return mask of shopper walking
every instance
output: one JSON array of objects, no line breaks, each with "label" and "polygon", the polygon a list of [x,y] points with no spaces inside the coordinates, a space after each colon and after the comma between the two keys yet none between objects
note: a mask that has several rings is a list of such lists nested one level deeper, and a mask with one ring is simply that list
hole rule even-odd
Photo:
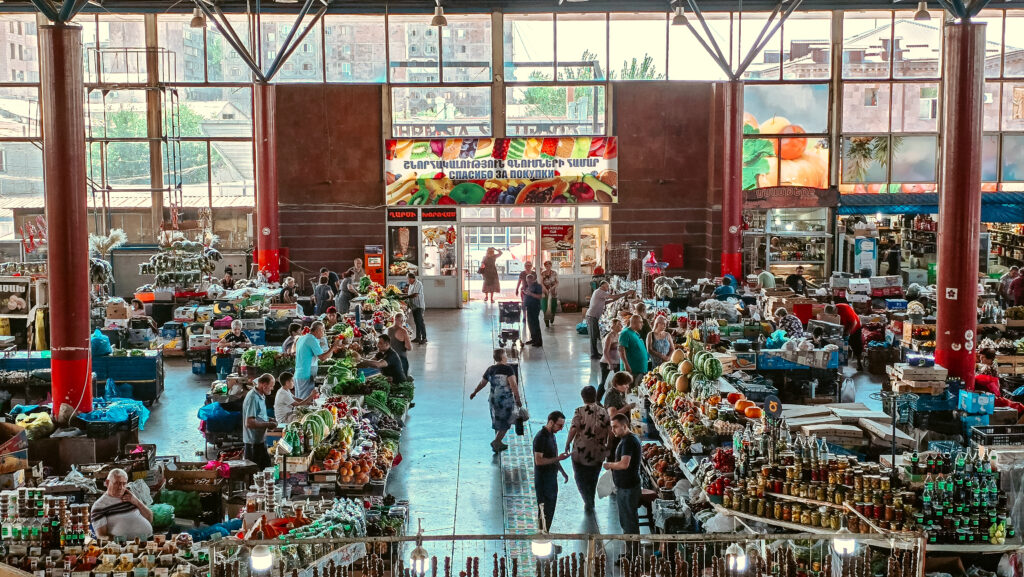
[{"label": "shopper walking", "polygon": [[[612,471],[613,481],[616,490],[615,497],[619,521],[623,534],[632,535],[640,534],[638,508],[640,503],[641,489],[639,470],[641,455],[641,443],[637,435],[631,432],[629,419],[626,415],[618,414],[611,421],[611,432],[619,441],[614,453],[614,459],[604,464],[604,469]],[[635,556],[638,543],[633,540],[627,543],[627,556],[631,558]]]},{"label": "shopper walking", "polygon": [[416,276],[412,273],[408,273],[407,278],[408,284],[406,289],[409,306],[413,316],[415,327],[416,337],[412,342],[423,344],[427,343],[427,332],[425,327],[424,316],[425,307],[424,288],[422,282],[417,280]]},{"label": "shopper walking", "polygon": [[535,347],[541,347],[543,343],[543,337],[541,332],[540,323],[541,303],[543,295],[543,288],[541,284],[537,282],[535,275],[531,274],[527,276],[527,284],[523,294],[523,301],[526,309],[527,323],[529,328],[530,338],[526,343]]},{"label": "shopper walking", "polygon": [[295,377],[296,383],[296,393],[299,398],[305,398],[312,394],[314,387],[314,379],[317,374],[319,361],[325,361],[342,348],[342,340],[336,340],[330,348],[325,349],[321,344],[320,339],[325,338],[326,332],[323,322],[317,321],[311,325],[309,333],[302,336],[296,341],[295,349],[296,363]]},{"label": "shopper walking", "polygon": [[407,357],[407,353],[411,348],[411,342],[408,330],[405,327],[405,315],[400,312],[393,316],[392,323],[387,329],[386,333],[391,342],[392,348],[399,356],[407,376],[409,376],[409,362]]},{"label": "shopper walking", "polygon": [[501,452],[509,447],[502,441],[518,414],[518,409],[522,407],[522,402],[518,386],[515,370],[507,362],[507,357],[505,349],[494,349],[492,357],[495,363],[486,370],[480,382],[470,395],[471,400],[486,386],[490,385],[489,404],[492,428],[495,432],[495,439],[490,443],[494,452]]},{"label": "shopper walking", "polygon": [[587,385],[581,391],[581,397],[584,404],[576,410],[572,420],[565,447],[565,452],[571,451],[575,482],[583,500],[585,512],[592,512],[594,508],[596,487],[601,470],[601,466],[607,455],[608,439],[610,432],[610,418],[606,409],[597,402],[597,390],[592,386]]},{"label": "shopper walking", "polygon": [[277,421],[270,418],[267,410],[266,399],[273,389],[275,381],[274,377],[269,373],[265,373],[257,378],[254,388],[248,392],[243,402],[243,438],[245,458],[255,463],[260,470],[270,466],[271,462],[265,442],[266,429],[277,428]]},{"label": "shopper walking", "polygon": [[651,333],[652,328],[647,318],[646,305],[642,300],[635,303],[634,308],[634,313],[640,317],[642,322],[641,328],[637,331],[643,342],[646,342],[647,336]]},{"label": "shopper walking", "polygon": [[[631,418],[631,413],[637,404],[627,402],[627,395],[634,378],[628,372],[620,371],[612,375],[608,392],[605,395],[602,403],[608,412],[610,419],[620,414],[624,415],[628,418]],[[613,435],[609,437],[609,454],[613,454],[618,443],[618,439]]]},{"label": "shopper walking", "polygon": [[658,316],[655,320],[652,332],[647,336],[646,345],[650,359],[650,363],[656,366],[669,361],[675,347],[672,336],[667,329],[667,318],[663,316]]},{"label": "shopper walking", "polygon": [[320,316],[324,314],[329,306],[332,306],[333,302],[334,293],[329,284],[328,276],[322,274],[319,279],[318,283],[314,289],[314,304],[315,302],[314,316]]},{"label": "shopper walking", "polygon": [[635,382],[639,382],[643,375],[648,369],[648,353],[643,339],[640,335],[643,325],[643,318],[635,313],[629,320],[629,326],[620,333],[618,342],[621,370],[630,374]]},{"label": "shopper walking", "polygon": [[533,442],[533,449],[535,470],[535,491],[538,504],[542,507],[544,518],[544,527],[549,530],[552,525],[558,494],[558,488],[557,477],[560,472],[564,478],[564,482],[568,482],[568,476],[560,462],[570,457],[568,451],[559,454],[557,448],[556,434],[564,428],[565,420],[565,415],[559,411],[554,411],[549,414],[545,425],[535,436]]},{"label": "shopper walking", "polygon": [[612,321],[609,331],[604,340],[603,353],[600,360],[601,375],[597,390],[597,399],[599,403],[604,395],[609,374],[614,370],[618,370],[621,364],[618,346],[618,339],[623,327],[621,319],[615,317]]},{"label": "shopper walking", "polygon": [[500,286],[500,282],[496,265],[496,260],[504,253],[492,247],[488,247],[486,254],[483,258],[478,272],[483,276],[483,286],[482,290],[485,303],[489,299],[493,304],[495,292],[500,294],[501,290]]},{"label": "shopper walking", "polygon": [[543,263],[543,269],[540,274],[540,281],[543,288],[543,296],[541,306],[544,316],[545,328],[554,323],[555,314],[558,306],[558,290],[559,280],[557,271],[554,270],[552,261],[548,260]]},{"label": "shopper walking", "polygon": [[321,276],[327,276],[329,285],[331,289],[332,293],[338,291],[340,284],[340,278],[336,272],[330,270],[326,267],[321,267],[320,272]]},{"label": "shopper walking", "polygon": [[615,294],[611,294],[609,282],[604,279],[592,294],[586,315],[587,328],[590,341],[591,353],[591,358],[595,360],[601,359],[601,353],[599,347],[601,333],[600,326],[600,319],[603,315],[607,304],[635,293],[631,291]]}]

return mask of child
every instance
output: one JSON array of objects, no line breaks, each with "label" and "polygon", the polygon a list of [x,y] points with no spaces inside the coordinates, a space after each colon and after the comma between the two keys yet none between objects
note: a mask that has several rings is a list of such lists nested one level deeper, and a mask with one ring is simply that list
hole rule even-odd
[{"label": "child", "polygon": [[812,335],[812,341],[815,349],[820,349],[829,344],[826,340],[824,336],[824,331],[822,327],[818,326],[813,328]]},{"label": "child", "polygon": [[280,375],[279,379],[280,387],[276,394],[274,405],[274,415],[278,423],[285,424],[289,424],[294,420],[296,407],[310,405],[318,396],[318,392],[314,389],[313,393],[306,399],[296,399],[293,394],[294,388],[294,379],[292,373],[286,372]]}]

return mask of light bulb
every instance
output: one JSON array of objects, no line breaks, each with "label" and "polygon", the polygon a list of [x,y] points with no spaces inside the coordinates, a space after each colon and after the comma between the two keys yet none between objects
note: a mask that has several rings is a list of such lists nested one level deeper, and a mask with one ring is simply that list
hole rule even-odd
[{"label": "light bulb", "polygon": [[547,539],[539,539],[531,541],[531,550],[534,555],[538,557],[546,557],[550,555],[553,549],[552,542]]},{"label": "light bulb", "polygon": [[273,563],[273,556],[268,546],[264,545],[257,545],[251,550],[250,557],[250,563],[254,572],[265,571],[270,569]]},{"label": "light bulb", "polygon": [[853,535],[847,528],[843,527],[836,532],[844,537],[838,537],[833,540],[833,549],[840,555],[850,555],[854,553],[856,549],[856,541],[852,538]]},{"label": "light bulb", "polygon": [[734,572],[744,572],[747,567],[747,556],[743,549],[738,544],[734,543],[727,548],[726,553],[728,568]]}]

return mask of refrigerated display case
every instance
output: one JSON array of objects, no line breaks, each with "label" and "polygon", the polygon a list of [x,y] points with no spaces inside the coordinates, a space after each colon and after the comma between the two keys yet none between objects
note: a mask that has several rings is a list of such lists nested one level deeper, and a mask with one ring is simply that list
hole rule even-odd
[{"label": "refrigerated display case", "polygon": [[821,280],[830,276],[831,266],[833,233],[832,228],[833,216],[830,208],[781,208],[768,210],[765,223],[765,237],[767,245],[765,253],[766,269],[779,277],[784,278],[794,272],[797,267],[803,267],[805,278]]}]

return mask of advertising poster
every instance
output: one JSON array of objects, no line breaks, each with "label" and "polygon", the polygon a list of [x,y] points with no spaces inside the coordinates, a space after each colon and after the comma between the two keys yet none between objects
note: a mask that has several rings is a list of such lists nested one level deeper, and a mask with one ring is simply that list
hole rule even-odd
[{"label": "advertising poster", "polygon": [[855,239],[854,264],[853,271],[858,272],[865,270],[870,271],[872,275],[876,273],[877,269],[878,251],[878,239],[871,237],[859,237]]},{"label": "advertising poster", "polygon": [[28,279],[20,280],[13,278],[4,278],[0,280],[0,317],[7,316],[23,316],[28,314],[29,310],[28,305],[28,301],[30,285]]},{"label": "advertising poster", "polygon": [[549,138],[467,138],[416,140],[408,139],[387,139],[385,166],[386,202],[387,206],[538,204],[558,205],[571,204],[612,204],[618,202],[617,137],[553,137]]},{"label": "advertising poster", "polygon": [[542,250],[550,251],[563,250],[573,250],[573,245],[574,225],[542,225],[541,230],[541,246]]},{"label": "advertising poster", "polygon": [[388,274],[393,276],[404,275],[410,272],[418,273],[418,226],[390,225],[388,229],[388,244],[389,266]]}]

